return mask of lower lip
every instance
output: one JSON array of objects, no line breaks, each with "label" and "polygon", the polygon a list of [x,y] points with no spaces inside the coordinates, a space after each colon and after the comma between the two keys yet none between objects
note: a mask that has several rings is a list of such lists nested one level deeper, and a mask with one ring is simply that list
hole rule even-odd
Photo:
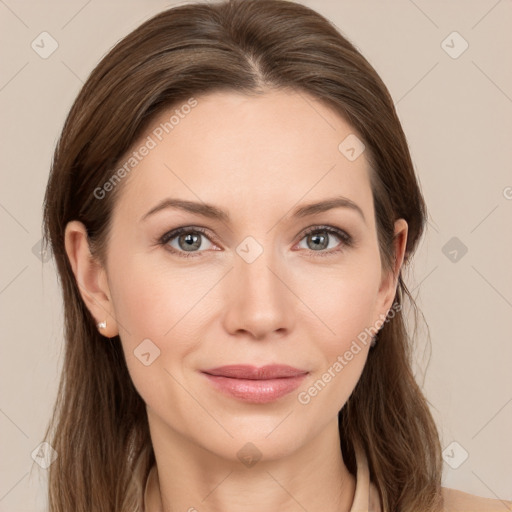
[{"label": "lower lip", "polygon": [[266,403],[274,401],[292,392],[299,387],[307,374],[303,374],[298,376],[263,380],[237,379],[220,376],[214,376],[205,373],[205,375],[213,385],[217,389],[224,393],[233,397],[247,402],[256,403]]}]

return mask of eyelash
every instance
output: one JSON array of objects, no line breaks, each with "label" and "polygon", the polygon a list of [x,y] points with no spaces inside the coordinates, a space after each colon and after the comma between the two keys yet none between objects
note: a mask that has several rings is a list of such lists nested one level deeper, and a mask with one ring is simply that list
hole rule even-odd
[{"label": "eyelash", "polygon": [[[324,232],[338,237],[341,241],[340,247],[326,251],[315,251],[309,250],[317,257],[324,257],[336,254],[347,248],[353,247],[354,243],[353,239],[349,234],[342,230],[333,226],[327,226],[322,225],[318,226],[312,226],[302,233],[300,240],[309,235],[316,232]],[[156,241],[172,253],[184,258],[197,257],[204,251],[189,252],[183,251],[179,251],[167,245],[169,241],[184,233],[200,233],[209,239],[207,235],[207,230],[199,227],[188,226],[186,227],[180,227],[166,233]]]}]

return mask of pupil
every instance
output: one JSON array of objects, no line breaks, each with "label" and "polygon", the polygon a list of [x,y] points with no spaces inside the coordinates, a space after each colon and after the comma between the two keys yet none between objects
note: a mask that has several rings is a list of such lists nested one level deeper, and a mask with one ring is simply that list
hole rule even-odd
[{"label": "pupil", "polygon": [[200,246],[200,242],[199,245],[197,242],[200,236],[191,234],[187,234],[180,237],[182,238],[180,239],[185,241],[187,247],[192,248],[197,248]]},{"label": "pupil", "polygon": [[[315,240],[314,244],[316,248],[321,247],[321,248],[325,248],[325,243],[326,237],[322,235],[313,235],[312,237],[314,241]],[[323,239],[324,243],[318,243],[319,239]]]}]

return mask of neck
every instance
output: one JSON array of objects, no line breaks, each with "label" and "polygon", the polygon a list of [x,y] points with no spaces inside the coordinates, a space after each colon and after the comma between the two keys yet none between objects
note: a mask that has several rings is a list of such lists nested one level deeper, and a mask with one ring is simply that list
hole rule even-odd
[{"label": "neck", "polygon": [[[256,463],[250,458],[260,452],[257,448],[242,441],[230,441],[235,446],[245,446],[245,451],[233,450],[233,458],[225,458],[199,445],[180,433],[170,429],[148,411],[152,441],[157,464],[148,482],[146,512],[202,511],[219,512],[259,512],[263,510],[271,512],[292,512],[301,508],[305,510],[322,510],[326,512],[349,512],[354,499],[355,479],[345,466],[340,448],[337,418],[317,434],[309,443],[281,457],[277,456],[266,459],[263,452]],[[245,454],[245,464],[237,457],[237,452]]]}]

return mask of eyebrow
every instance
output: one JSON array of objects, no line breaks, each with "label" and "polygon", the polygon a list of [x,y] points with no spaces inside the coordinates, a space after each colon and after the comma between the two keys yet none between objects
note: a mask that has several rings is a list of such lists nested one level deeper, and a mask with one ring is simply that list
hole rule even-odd
[{"label": "eyebrow", "polygon": [[[219,220],[226,223],[230,222],[230,214],[210,204],[172,198],[166,198],[159,203],[142,217],[141,221],[145,220],[149,217],[160,211],[171,208],[181,210],[213,219]],[[292,217],[301,218],[317,214],[336,208],[347,208],[357,212],[366,224],[366,220],[364,214],[361,208],[351,200],[340,196],[323,200],[319,202],[307,204],[299,207],[293,211]]]}]

